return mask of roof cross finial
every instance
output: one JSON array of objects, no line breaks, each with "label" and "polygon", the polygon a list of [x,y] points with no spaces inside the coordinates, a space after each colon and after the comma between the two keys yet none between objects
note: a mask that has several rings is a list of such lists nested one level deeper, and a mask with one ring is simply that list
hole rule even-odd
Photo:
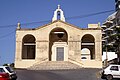
[{"label": "roof cross finial", "polygon": [[60,5],[58,5],[58,9],[60,9]]}]

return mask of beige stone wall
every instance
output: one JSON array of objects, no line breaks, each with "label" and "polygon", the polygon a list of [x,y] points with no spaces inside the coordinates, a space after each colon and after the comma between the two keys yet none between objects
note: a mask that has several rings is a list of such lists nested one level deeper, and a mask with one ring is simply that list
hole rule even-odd
[{"label": "beige stone wall", "polygon": [[[67,32],[68,36],[68,59],[71,59],[73,61],[81,61],[81,41],[82,37],[86,34],[90,34],[94,36],[95,40],[95,61],[101,62],[99,61],[101,61],[102,49],[101,42],[102,42],[101,38],[102,38],[101,30],[99,29],[81,29],[72,25],[68,24],[64,22],[59,21],[55,21],[57,22],[54,22],[50,24],[46,25],[42,27],[39,27],[33,30],[29,30],[21,29],[16,31],[16,50],[15,63],[15,67],[28,67],[39,61],[48,60],[49,56],[49,35],[51,31],[55,28],[60,27],[58,28],[62,28]],[[25,60],[25,61],[21,59],[22,49],[22,40],[25,35],[28,35],[26,34],[30,34],[34,36],[36,40],[36,54],[35,61],[33,60]],[[87,65],[87,62],[83,62],[83,64]],[[89,63],[94,63],[91,61],[89,61]],[[26,62],[27,64],[27,66],[23,66],[25,65]]]},{"label": "beige stone wall", "polygon": [[27,68],[35,64],[36,63],[38,62],[34,60],[18,60],[20,61],[15,61],[15,67],[18,68]]},{"label": "beige stone wall", "polygon": [[91,61],[85,60],[87,61],[81,61],[82,67],[87,68],[102,68],[102,61],[90,60]]}]

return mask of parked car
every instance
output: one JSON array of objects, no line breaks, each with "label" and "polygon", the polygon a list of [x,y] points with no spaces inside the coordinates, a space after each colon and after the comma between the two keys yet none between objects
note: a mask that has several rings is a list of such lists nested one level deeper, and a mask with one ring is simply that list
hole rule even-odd
[{"label": "parked car", "polygon": [[102,70],[101,75],[102,80],[103,79],[112,80],[114,78],[120,78],[120,65],[109,65],[108,67]]},{"label": "parked car", "polygon": [[16,72],[10,67],[6,66],[0,66],[0,72],[3,73],[8,73],[10,77],[11,80],[16,80],[17,78]]},{"label": "parked car", "polygon": [[9,74],[7,73],[0,73],[0,80],[10,80]]}]

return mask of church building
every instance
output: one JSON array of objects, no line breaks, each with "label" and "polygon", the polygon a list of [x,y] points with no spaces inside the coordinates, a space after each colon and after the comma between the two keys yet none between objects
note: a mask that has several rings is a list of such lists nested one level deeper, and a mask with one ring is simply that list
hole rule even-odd
[{"label": "church building", "polygon": [[102,66],[102,30],[99,24],[89,24],[87,28],[81,28],[73,25],[66,22],[65,18],[64,13],[60,7],[60,5],[58,5],[58,7],[54,12],[54,14],[51,23],[45,24],[47,25],[41,26],[36,28],[28,29],[21,28],[20,23],[18,23],[18,26],[16,32],[16,44],[15,63],[15,67],[18,68],[28,68],[34,65],[47,62],[70,62],[74,64],[78,65],[82,67],[89,68],[101,68]]}]

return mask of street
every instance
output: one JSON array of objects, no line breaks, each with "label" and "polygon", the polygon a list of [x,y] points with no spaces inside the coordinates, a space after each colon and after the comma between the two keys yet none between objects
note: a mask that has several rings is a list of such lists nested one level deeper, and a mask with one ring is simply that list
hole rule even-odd
[{"label": "street", "polygon": [[99,69],[88,69],[82,68],[78,70],[55,70],[51,71],[53,70],[49,71],[45,70],[47,71],[41,71],[27,70],[16,70],[18,78],[17,80],[102,80],[100,77],[99,73],[97,73],[101,70]]}]

